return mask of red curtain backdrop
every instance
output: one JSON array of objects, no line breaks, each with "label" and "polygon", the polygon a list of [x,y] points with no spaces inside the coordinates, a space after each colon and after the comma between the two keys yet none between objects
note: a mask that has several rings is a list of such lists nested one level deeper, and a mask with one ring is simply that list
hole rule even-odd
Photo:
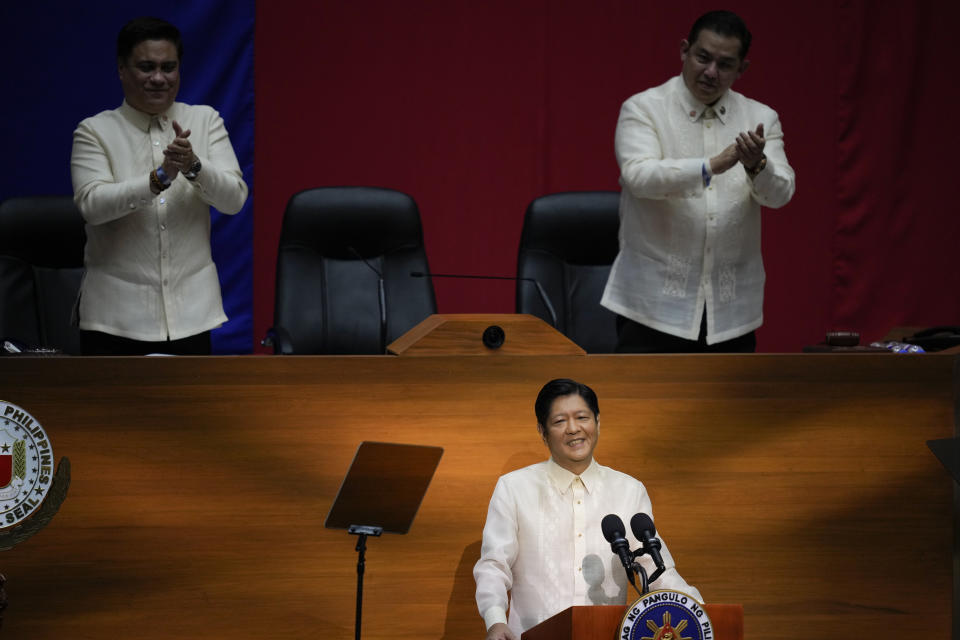
[{"label": "red curtain backdrop", "polygon": [[[680,73],[679,46],[694,18],[715,6],[701,2],[644,2],[633,0],[435,0],[346,2],[295,0],[256,4],[255,334],[260,337],[272,321],[276,248],[285,202],[297,190],[326,185],[375,185],[403,190],[419,202],[431,268],[437,272],[513,275],[524,210],[532,198],[556,191],[619,188],[612,138],[620,104],[627,97]],[[960,279],[951,267],[960,226],[950,191],[959,173],[952,122],[960,91],[951,71],[953,34],[960,11],[953,2],[840,0],[783,4],[748,0],[734,7],[754,33],[750,67],[734,88],[779,110],[789,158],[797,173],[797,194],[786,208],[764,213],[763,247],[767,273],[765,323],[759,334],[760,351],[797,351],[834,329],[858,330],[870,341],[893,327],[960,323]],[[446,313],[513,312],[512,283],[436,280],[439,311]]]}]

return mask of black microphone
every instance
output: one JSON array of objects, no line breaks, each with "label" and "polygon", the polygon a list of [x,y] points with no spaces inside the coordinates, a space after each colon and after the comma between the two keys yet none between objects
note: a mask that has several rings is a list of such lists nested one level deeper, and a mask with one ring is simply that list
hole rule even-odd
[{"label": "black microphone", "polygon": [[654,582],[665,570],[664,562],[660,553],[661,545],[661,541],[656,538],[656,529],[650,515],[643,513],[637,513],[631,519],[631,528],[634,535],[643,545],[643,552],[649,554],[658,570],[650,577],[649,582]]},{"label": "black microphone", "polygon": [[377,269],[352,246],[350,244],[346,247],[349,252],[364,263],[378,277],[378,296],[380,332],[379,338],[380,346],[380,353],[383,354],[387,352],[387,323],[384,281],[382,273]]},{"label": "black microphone", "polygon": [[409,274],[414,277],[473,279],[518,281],[531,282],[535,287],[541,300],[549,313],[554,328],[558,328],[558,319],[554,308],[541,284],[535,279],[530,277],[508,276],[475,275],[457,274],[441,274],[417,271],[413,271]]},{"label": "black microphone", "polygon": [[605,539],[610,542],[612,551],[617,554],[621,561],[631,584],[636,588],[634,575],[633,562],[633,555],[629,547],[629,543],[625,538],[625,527],[621,518],[615,514],[608,514],[602,519],[601,528]]}]

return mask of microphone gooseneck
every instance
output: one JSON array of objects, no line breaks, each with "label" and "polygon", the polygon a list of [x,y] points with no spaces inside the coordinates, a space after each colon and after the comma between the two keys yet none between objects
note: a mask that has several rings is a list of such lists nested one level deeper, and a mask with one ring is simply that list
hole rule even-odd
[{"label": "microphone gooseneck", "polygon": [[384,354],[387,350],[387,326],[386,307],[384,279],[381,271],[376,268],[351,245],[347,245],[347,250],[358,259],[362,261],[372,272],[376,274],[378,281],[379,331],[379,353]]},{"label": "microphone gooseneck", "polygon": [[533,284],[540,298],[547,310],[554,328],[558,328],[558,319],[554,308],[550,300],[542,286],[536,279],[531,277],[509,276],[476,275],[464,274],[447,274],[433,273],[418,271],[411,271],[409,276],[420,278],[443,278],[466,279],[495,280],[501,280],[529,282]]},{"label": "microphone gooseneck", "polygon": [[625,537],[625,527],[621,518],[615,514],[608,514],[601,520],[601,529],[605,538],[611,545],[611,550],[619,557],[629,580],[636,590],[634,570],[633,554],[629,548],[629,544]]},{"label": "microphone gooseneck", "polygon": [[662,545],[661,541],[656,538],[656,529],[651,517],[647,514],[643,513],[637,513],[631,519],[631,529],[637,539],[642,543],[643,547],[640,553],[644,553],[649,555],[657,568],[655,572],[651,575],[649,580],[652,584],[665,570],[665,565],[660,552]]}]

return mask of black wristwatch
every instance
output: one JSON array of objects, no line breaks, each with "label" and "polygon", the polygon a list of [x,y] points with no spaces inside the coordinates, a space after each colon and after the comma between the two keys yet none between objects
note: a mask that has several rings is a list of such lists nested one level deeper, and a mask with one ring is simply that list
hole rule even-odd
[{"label": "black wristwatch", "polygon": [[196,179],[202,167],[202,164],[198,158],[195,163],[184,173],[184,177],[191,181]]},{"label": "black wristwatch", "polygon": [[759,175],[760,172],[763,171],[767,164],[767,159],[764,153],[761,159],[755,167],[751,168],[745,168],[746,172],[751,179]]}]

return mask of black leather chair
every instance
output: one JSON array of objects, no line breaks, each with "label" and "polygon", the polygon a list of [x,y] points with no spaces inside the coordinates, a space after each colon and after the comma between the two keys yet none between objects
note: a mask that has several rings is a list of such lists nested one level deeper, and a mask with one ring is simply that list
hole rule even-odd
[{"label": "black leather chair", "polygon": [[[616,346],[616,315],[599,304],[612,264],[618,253],[619,193],[612,191],[585,191],[552,194],[535,199],[527,208],[520,242],[517,274],[519,278],[531,278],[541,285],[557,316],[556,328],[589,353],[612,353]],[[518,280],[516,290],[516,311],[537,316],[552,324],[551,315],[532,282]]]},{"label": "black leather chair", "polygon": [[82,278],[85,236],[83,219],[71,196],[34,196],[10,198],[0,204],[0,336],[15,339],[31,347],[55,348],[70,354],[80,354],[79,329],[71,324],[72,311]]},{"label": "black leather chair", "polygon": [[[371,187],[326,187],[306,190],[291,196],[284,215],[277,261],[274,325],[266,341],[278,354],[375,354],[384,352],[385,346],[436,311],[434,290],[430,279],[410,277],[411,271],[429,272],[418,208],[411,196],[393,190]],[[386,338],[381,338],[381,309],[378,273],[382,275]]]}]

